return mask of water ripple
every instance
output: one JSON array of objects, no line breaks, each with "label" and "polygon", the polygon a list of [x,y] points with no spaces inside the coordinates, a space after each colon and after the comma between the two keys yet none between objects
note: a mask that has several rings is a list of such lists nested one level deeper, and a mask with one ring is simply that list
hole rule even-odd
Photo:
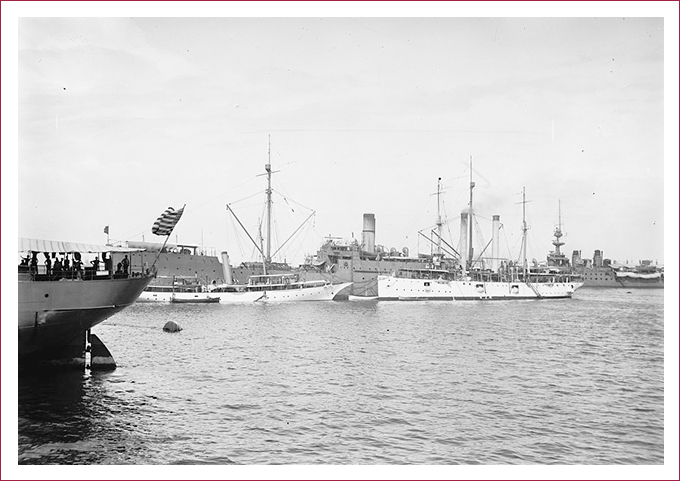
[{"label": "water ripple", "polygon": [[[579,290],[575,299],[562,302],[434,303],[320,303],[250,306],[225,306],[135,305],[95,329],[119,362],[117,371],[86,376],[80,373],[21,375],[19,381],[19,464],[142,464],[271,465],[346,464],[492,465],[664,464],[664,363],[663,292],[637,292],[624,296],[611,291]],[[162,326],[170,319],[180,323],[184,330],[177,334],[162,333]]]}]

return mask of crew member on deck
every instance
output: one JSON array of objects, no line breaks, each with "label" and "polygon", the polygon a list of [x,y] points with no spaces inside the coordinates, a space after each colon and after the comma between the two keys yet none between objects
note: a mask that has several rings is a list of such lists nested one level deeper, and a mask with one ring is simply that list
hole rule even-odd
[{"label": "crew member on deck", "polygon": [[38,270],[38,265],[37,252],[31,252],[31,258],[30,262],[29,271],[32,274],[37,274]]},{"label": "crew member on deck", "polygon": [[104,267],[108,272],[110,276],[112,269],[113,271],[113,263],[112,258],[110,253],[103,253],[102,255],[104,263]]},{"label": "crew member on deck", "polygon": [[46,268],[46,275],[51,275],[51,270],[52,264],[51,260],[50,255],[49,253],[44,253],[45,259],[44,263]]},{"label": "crew member on deck", "polygon": [[81,255],[79,252],[75,252],[74,254],[73,269],[75,273],[77,278],[80,279],[82,278],[82,266],[83,264],[81,259]]},{"label": "crew member on deck", "polygon": [[59,280],[62,276],[62,265],[61,260],[57,257],[54,262],[52,278],[54,280]]}]

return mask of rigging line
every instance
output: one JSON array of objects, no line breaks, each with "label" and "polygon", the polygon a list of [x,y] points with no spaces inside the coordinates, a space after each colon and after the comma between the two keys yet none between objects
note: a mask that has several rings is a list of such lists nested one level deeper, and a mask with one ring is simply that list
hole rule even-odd
[{"label": "rigging line", "polygon": [[485,217],[476,213],[475,212],[475,217],[479,218],[485,221],[491,222],[492,220],[492,219]]},{"label": "rigging line", "polygon": [[230,225],[232,229],[232,230],[235,234],[234,237],[241,258],[245,257],[245,250],[241,241],[241,236],[237,234],[236,234],[238,231],[236,227],[234,218],[233,217],[228,215],[228,219],[229,219],[231,223]]},{"label": "rigging line", "polygon": [[234,211],[230,208],[228,204],[227,203],[227,208],[232,214],[251,241],[258,249],[262,255],[264,255],[261,250],[260,248],[247,230],[243,225],[236,215]]},{"label": "rigging line", "polygon": [[252,194],[235,201],[229,202],[230,205],[235,204],[254,197],[261,195],[261,192],[257,192]]},{"label": "rigging line", "polygon": [[255,180],[255,178],[251,178],[251,179],[236,186],[206,201],[201,204],[197,205],[193,210],[203,206],[216,200],[223,196],[240,188]]},{"label": "rigging line", "polygon": [[296,255],[302,257],[304,263],[308,257],[312,256],[306,252],[309,250],[305,246],[310,242],[306,241],[309,239],[311,230],[311,223],[308,223],[305,229],[300,234],[302,241],[296,244],[294,244],[288,249],[291,249],[292,247],[291,256],[295,257]]},{"label": "rigging line", "polygon": [[271,255],[274,255],[286,245],[298,232],[315,214],[315,212],[312,212],[303,223],[303,224],[298,227],[284,242],[275,252],[275,253]]},{"label": "rigging line", "polygon": [[[453,236],[450,230],[450,225],[455,221],[453,220],[449,220],[448,216],[446,213],[446,204],[445,200],[441,202],[444,207],[445,216],[445,220],[443,224],[447,227],[448,235],[449,235],[449,239],[453,244]],[[454,252],[456,252],[455,250],[454,248]]]},{"label": "rigging line", "polygon": [[[423,216],[422,214],[427,211],[427,207],[429,206],[431,199],[429,195],[423,205],[419,213],[414,220],[409,228],[407,232],[412,232],[414,229],[416,224]],[[417,243],[420,240],[418,234],[422,231],[429,230],[436,226],[432,225],[417,231],[416,232]],[[402,244],[404,244],[408,238],[408,234],[403,238]]]},{"label": "rigging line", "polygon": [[[185,214],[192,212],[218,199],[223,196],[240,188],[256,180],[253,178],[221,193],[214,197],[194,206],[189,208],[185,208]],[[127,234],[122,237],[127,238],[136,237],[144,234],[150,231],[150,229],[146,228],[134,234]]]},{"label": "rigging line", "polygon": [[[514,256],[512,253],[516,250],[517,246],[517,243],[521,243],[521,236],[516,239],[515,240],[515,244],[514,244],[511,249],[507,235],[505,235],[507,252],[507,259],[512,260],[514,260]],[[519,253],[518,256],[519,258]]]},{"label": "rigging line", "polygon": [[274,192],[281,196],[286,202],[290,202],[309,211],[315,210],[313,209],[308,207],[296,201],[289,196],[272,188],[272,192]]},{"label": "rigging line", "polygon": [[[448,254],[452,257],[455,258],[459,255],[457,251],[445,240],[442,238],[440,238],[441,240],[445,245],[446,246],[442,249],[444,253],[444,254]],[[420,234],[434,245],[436,245],[433,240],[427,237],[421,232],[420,233]],[[433,228],[430,233],[434,235],[434,236],[439,237],[437,233]],[[450,252],[446,247],[447,247],[452,250]]]},{"label": "rigging line", "polygon": [[272,187],[272,191],[275,191],[279,195],[299,206],[306,209],[311,211],[312,209],[300,203],[293,199],[283,187],[283,185],[277,180],[272,181],[276,188]]}]

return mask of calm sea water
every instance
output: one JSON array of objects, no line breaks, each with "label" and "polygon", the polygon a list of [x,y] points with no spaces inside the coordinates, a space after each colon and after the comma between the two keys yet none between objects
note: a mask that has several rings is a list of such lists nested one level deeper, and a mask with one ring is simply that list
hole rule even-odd
[{"label": "calm sea water", "polygon": [[[663,290],[581,290],[571,300],[472,302],[345,302],[237,305],[171,305],[137,304],[93,329],[112,352],[119,367],[110,373],[22,373],[19,377],[18,464],[142,464],[335,465],[644,464],[664,464],[664,353]],[[180,333],[163,333],[162,326],[171,319],[184,327]]]}]

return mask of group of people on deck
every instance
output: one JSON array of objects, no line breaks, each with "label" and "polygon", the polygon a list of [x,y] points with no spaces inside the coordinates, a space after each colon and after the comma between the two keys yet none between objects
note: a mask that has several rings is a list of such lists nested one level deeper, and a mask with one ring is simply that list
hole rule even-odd
[{"label": "group of people on deck", "polygon": [[[86,268],[83,267],[83,261],[79,252],[67,253],[44,252],[44,274],[51,280],[58,280],[64,278],[81,279],[85,277],[85,272],[89,273],[88,278],[93,278],[100,269],[100,261],[104,269],[109,275],[113,274],[116,276],[127,276],[130,268],[130,261],[127,255],[118,263],[115,273],[113,271],[113,261],[110,253],[101,253],[102,260],[97,255],[90,263],[92,267]],[[38,262],[38,252],[31,251],[26,257],[22,257],[19,267],[21,271],[28,272],[34,276],[39,275]],[[70,254],[72,254],[72,259],[68,259]]]}]

